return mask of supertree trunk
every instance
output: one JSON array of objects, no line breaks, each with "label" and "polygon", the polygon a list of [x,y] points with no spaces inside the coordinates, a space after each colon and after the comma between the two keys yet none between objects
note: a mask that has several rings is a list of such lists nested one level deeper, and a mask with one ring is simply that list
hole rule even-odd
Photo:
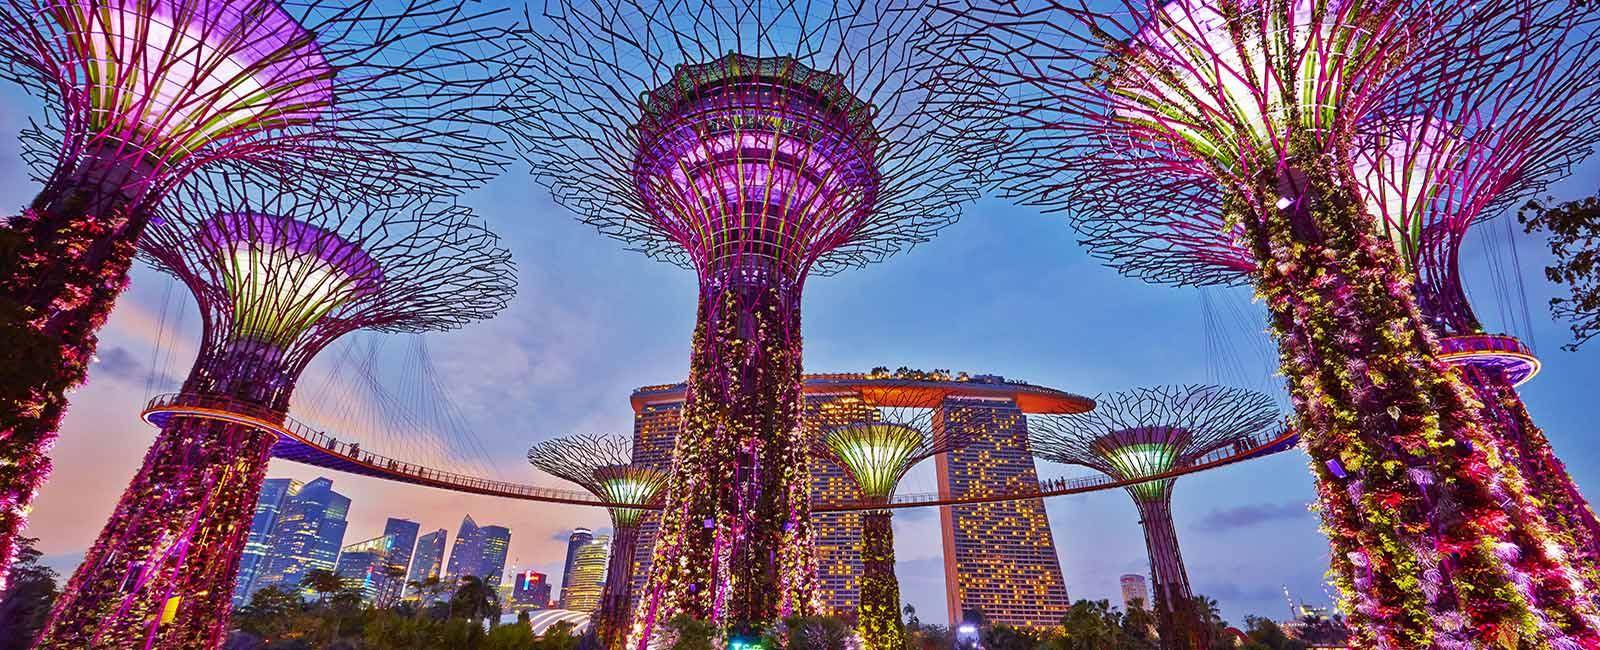
[{"label": "supertree trunk", "polygon": [[860,603],[858,613],[858,627],[866,650],[898,650],[904,646],[904,627],[900,615],[900,594],[896,577],[891,512],[884,510],[873,510],[862,515],[862,551],[863,573],[860,585]]},{"label": "supertree trunk", "polygon": [[[235,576],[277,435],[248,426],[175,415],[167,420],[104,528],[57,601],[36,649],[130,648],[134,647],[184,649],[221,647],[227,633]],[[204,349],[183,387],[185,396],[221,396],[278,413],[286,411],[293,384],[278,348],[246,340],[221,343],[221,350]]]},{"label": "supertree trunk", "polygon": [[1154,593],[1154,609],[1158,617],[1161,647],[1165,650],[1207,650],[1211,647],[1212,637],[1210,624],[1200,619],[1183,562],[1171,513],[1170,498],[1164,499],[1135,499],[1145,536],[1151,568]]},{"label": "supertree trunk", "polygon": [[1500,371],[1472,366],[1460,367],[1466,381],[1483,404],[1483,418],[1499,441],[1498,448],[1508,455],[1520,471],[1531,496],[1535,498],[1553,535],[1566,550],[1574,569],[1580,572],[1590,599],[1600,598],[1600,529],[1600,521],[1553,450],[1542,430],[1535,425],[1523,401],[1511,381]]},{"label": "supertree trunk", "polygon": [[606,650],[618,650],[626,646],[628,609],[631,593],[634,559],[640,531],[637,523],[630,525],[614,525],[611,553],[608,563],[607,578],[603,588],[595,627],[599,641]]},{"label": "supertree trunk", "polygon": [[642,647],[655,627],[681,614],[736,629],[763,625],[790,614],[814,611],[815,561],[809,515],[810,487],[806,443],[799,427],[801,391],[800,283],[753,279],[734,270],[702,283],[681,431],[676,441],[674,461],[649,581],[636,614],[631,644]]},{"label": "supertree trunk", "polygon": [[1261,261],[1256,290],[1268,305],[1300,427],[1318,482],[1319,502],[1332,547],[1333,575],[1345,595],[1358,646],[1381,648],[1460,647],[1572,647],[1598,643],[1589,606],[1576,597],[1574,574],[1566,562],[1547,553],[1548,531],[1540,514],[1529,507],[1519,472],[1499,457],[1468,390],[1437,357],[1437,346],[1419,316],[1409,280],[1391,246],[1377,237],[1335,155],[1293,156],[1252,188],[1253,198],[1230,196],[1228,210],[1244,226],[1253,254]]},{"label": "supertree trunk", "polygon": [[42,650],[100,648],[218,648],[224,642],[231,610],[232,586],[275,436],[246,426],[176,417],[158,436],[145,461],[52,612],[49,624],[35,647]]},{"label": "supertree trunk", "polygon": [[115,301],[126,286],[137,239],[147,223],[148,213],[137,208],[140,167],[123,165],[107,169],[91,167],[73,176],[73,182],[52,182],[22,215],[12,218],[0,232],[0,339],[5,340],[6,379],[0,382],[0,469],[0,527],[0,589],[4,586],[32,500],[53,467],[48,456],[67,406],[67,391],[84,382],[97,345],[96,331],[103,325]]}]

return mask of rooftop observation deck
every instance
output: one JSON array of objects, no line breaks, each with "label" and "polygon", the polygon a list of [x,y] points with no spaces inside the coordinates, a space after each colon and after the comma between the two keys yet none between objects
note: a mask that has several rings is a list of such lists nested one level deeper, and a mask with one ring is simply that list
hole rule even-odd
[{"label": "rooftop observation deck", "polygon": [[[588,492],[509,482],[448,472],[380,455],[280,413],[227,398],[172,393],[155,396],[141,413],[143,420],[160,427],[174,417],[198,418],[249,426],[278,436],[271,453],[274,457],[331,470],[445,490],[528,501],[599,507],[622,506],[657,510],[657,505],[608,503]],[[969,504],[1048,497],[1092,492],[1185,475],[1291,449],[1298,443],[1298,435],[1286,430],[1219,448],[1194,461],[1159,475],[1120,481],[1104,475],[1041,480],[1035,485],[995,491],[982,490],[943,498],[937,493],[896,494],[888,503],[859,501],[845,502],[820,501],[814,504],[814,512],[830,512]],[[1012,398],[1028,413],[1076,412],[1092,409],[1092,400],[1060,391],[1024,384],[928,381],[928,389],[949,397]],[[872,380],[865,375],[810,375],[807,379],[807,393],[870,389]],[[682,399],[682,385],[644,388],[634,394],[634,406]]]},{"label": "rooftop observation deck", "polygon": [[[1015,401],[1022,413],[1078,413],[1090,410],[1095,406],[1092,399],[1072,393],[991,375],[967,376],[963,374],[943,377],[913,370],[913,374],[897,373],[844,373],[810,374],[804,376],[804,392],[811,395],[858,392],[870,401],[883,406],[911,406],[945,398],[1005,399]],[[647,405],[680,402],[685,398],[685,383],[641,387],[635,390],[630,400],[636,414]]]}]

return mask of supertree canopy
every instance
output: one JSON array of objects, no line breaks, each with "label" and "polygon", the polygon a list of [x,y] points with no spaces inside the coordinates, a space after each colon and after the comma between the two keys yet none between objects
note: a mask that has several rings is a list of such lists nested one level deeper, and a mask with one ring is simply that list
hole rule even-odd
[{"label": "supertree canopy", "polygon": [[[942,400],[938,393],[916,385],[888,383],[870,392],[850,398],[876,407],[876,417],[866,421],[846,423],[823,431],[813,444],[813,453],[841,468],[858,489],[863,502],[888,503],[901,479],[918,462],[964,445],[983,428],[982,423],[948,429],[935,417]],[[888,509],[866,510],[862,515],[862,566],[857,626],[864,647],[870,650],[898,649],[905,646],[903,621],[900,616],[901,599],[895,569],[891,513]],[[976,417],[989,417],[996,412],[990,409],[975,410]]]},{"label": "supertree canopy", "polygon": [[1463,74],[1492,72],[1519,53],[1509,46],[1449,49],[1450,34],[1500,27],[1503,45],[1540,38],[1545,31],[1524,2],[1453,3],[1404,0],[1109,0],[1101,6],[1047,0],[1042,3],[977,3],[950,13],[941,30],[966,46],[961,61],[1004,61],[988,69],[1009,95],[998,111],[1016,144],[1004,161],[1007,188],[1023,201],[1066,211],[1107,257],[1146,254],[1146,260],[1116,262],[1132,275],[1180,283],[1215,283],[1247,278],[1267,307],[1305,446],[1312,459],[1333,566],[1359,645],[1375,647],[1555,647],[1597,643],[1592,604],[1517,469],[1498,448],[1468,387],[1451,371],[1420,312],[1405,258],[1393,235],[1424,230],[1391,226],[1405,214],[1377,215],[1356,160],[1388,149],[1378,143],[1403,131],[1372,131],[1368,121],[1399,100],[1425,101],[1408,86],[1441,58],[1471,59]]},{"label": "supertree canopy", "polygon": [[604,648],[612,649],[625,646],[635,555],[644,510],[632,506],[655,503],[667,485],[667,474],[659,470],[632,463],[631,439],[625,436],[578,435],[541,442],[531,447],[527,455],[529,462],[541,470],[582,487],[606,502],[613,524],[613,536],[606,581],[602,591],[599,610],[592,617],[592,627]]},{"label": "supertree canopy", "polygon": [[975,164],[993,142],[961,105],[986,87],[972,74],[947,74],[920,40],[932,9],[911,1],[720,0],[701,4],[637,0],[595,6],[578,0],[558,0],[532,21],[516,71],[523,92],[511,99],[512,133],[540,182],[581,218],[648,255],[693,269],[699,277],[699,301],[684,416],[650,578],[634,623],[634,638],[643,644],[658,624],[681,614],[733,628],[746,628],[815,609],[815,563],[810,520],[807,448],[800,426],[800,300],[806,277],[861,266],[928,239],[974,198],[983,170]]},{"label": "supertree canopy", "polygon": [[341,185],[340,191],[354,193],[448,193],[474,186],[498,173],[505,161],[479,123],[492,117],[494,72],[501,68],[495,13],[441,0],[382,3],[357,0],[0,0],[0,77],[14,81],[45,103],[44,120],[25,142],[44,187],[30,205],[0,228],[0,337],[10,343],[3,359],[9,374],[0,387],[0,468],[0,544],[0,584],[34,493],[49,471],[48,451],[66,406],[65,391],[84,380],[98,330],[125,284],[135,249],[157,202],[199,169]]},{"label": "supertree canopy", "polygon": [[1095,410],[1079,414],[1034,416],[1029,425],[1030,444],[1036,456],[1055,462],[1085,466],[1124,482],[1148,477],[1152,480],[1126,486],[1139,512],[1146,539],[1155,594],[1152,606],[1158,616],[1163,647],[1202,650],[1212,647],[1212,631],[1197,612],[1179,547],[1171,511],[1172,490],[1176,479],[1163,477],[1211,452],[1235,446],[1274,426],[1281,419],[1275,403],[1265,394],[1227,387],[1193,385],[1144,388],[1098,396]]},{"label": "supertree canopy", "polygon": [[398,332],[445,330],[493,315],[510,299],[515,281],[508,254],[465,208],[429,200],[399,198],[369,206],[340,205],[296,198],[275,186],[235,186],[230,180],[178,192],[164,202],[162,222],[152,227],[142,244],[152,264],[189,287],[204,318],[200,353],[179,394],[147,417],[161,429],[143,464],[53,610],[37,648],[220,647],[227,631],[235,574],[273,446],[278,441],[296,381],[314,355],[338,337],[358,329]]}]

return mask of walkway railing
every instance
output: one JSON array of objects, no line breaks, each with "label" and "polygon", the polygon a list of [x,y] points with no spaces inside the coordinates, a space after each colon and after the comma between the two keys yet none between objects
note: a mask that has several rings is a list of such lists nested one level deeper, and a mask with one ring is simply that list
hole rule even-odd
[{"label": "walkway railing", "polygon": [[[591,493],[486,479],[458,473],[443,471],[361,450],[359,443],[343,441],[274,410],[227,397],[169,393],[151,399],[141,416],[153,424],[161,424],[174,415],[227,421],[254,427],[280,435],[280,444],[274,447],[274,455],[310,465],[442,489],[522,500],[604,507],[609,505],[645,509],[659,509],[659,505],[629,504],[608,504]],[[936,492],[896,495],[889,503],[861,501],[815,503],[814,512],[832,512],[971,504],[1050,497],[1104,490],[1175,477],[1293,448],[1295,436],[1286,430],[1273,435],[1248,438],[1228,447],[1216,449],[1189,463],[1162,474],[1136,480],[1119,480],[1103,475],[1050,479],[1014,489],[946,496]],[[303,445],[307,453],[289,455],[295,444]]]}]

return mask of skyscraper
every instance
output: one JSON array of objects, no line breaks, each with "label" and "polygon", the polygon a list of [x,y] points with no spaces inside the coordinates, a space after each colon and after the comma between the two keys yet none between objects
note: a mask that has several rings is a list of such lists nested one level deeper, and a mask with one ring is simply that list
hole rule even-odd
[{"label": "skyscraper", "polygon": [[501,583],[511,536],[511,531],[507,527],[493,525],[480,527],[470,515],[464,517],[448,560],[447,578],[453,583],[466,576],[477,576],[492,589],[498,589]]},{"label": "skyscraper", "polygon": [[511,602],[518,610],[546,608],[550,606],[552,590],[546,574],[532,570],[516,572],[514,579]]},{"label": "skyscraper", "polygon": [[445,552],[445,545],[448,532],[442,528],[423,535],[419,538],[414,551],[414,555],[407,581],[412,582],[422,583],[431,578],[443,578],[441,573]]},{"label": "skyscraper", "polygon": [[393,538],[392,548],[388,554],[383,591],[376,596],[376,602],[390,604],[398,601],[403,593],[420,527],[418,523],[406,519],[388,518],[385,525],[384,535]]},{"label": "skyscraper", "polygon": [[1141,607],[1147,610],[1151,608],[1146,579],[1142,574],[1124,574],[1120,578],[1121,593],[1125,609],[1132,609],[1135,601],[1139,601]]},{"label": "skyscraper", "polygon": [[457,582],[462,577],[468,575],[479,575],[477,569],[482,553],[482,541],[477,523],[469,514],[464,517],[458,529],[458,533],[449,555],[446,574],[449,582]]},{"label": "skyscraper", "polygon": [[257,575],[254,590],[271,585],[287,590],[298,590],[300,581],[313,569],[334,570],[346,529],[350,499],[333,491],[331,479],[320,477],[302,486],[295,496],[287,499],[270,539],[267,557]]},{"label": "skyscraper", "polygon": [[[981,611],[988,623],[1035,627],[1056,627],[1070,606],[1043,499],[1022,500],[940,507],[949,615],[951,621],[963,620],[963,612]],[[935,417],[935,427],[963,427],[972,421],[989,423],[967,446],[937,457],[936,467],[941,497],[976,496],[1037,485],[1037,477],[1027,438],[1027,421],[1013,398],[946,398]],[[973,413],[980,408],[1001,411],[979,418]]]},{"label": "skyscraper", "polygon": [[262,490],[258,498],[246,544],[240,558],[239,572],[236,579],[233,601],[234,607],[240,607],[247,603],[253,591],[252,586],[268,555],[272,533],[277,525],[282,509],[293,496],[297,495],[303,485],[301,481],[285,478],[272,478],[264,481]]},{"label": "skyscraper", "polygon": [[477,574],[492,588],[497,588],[501,585],[506,563],[511,535],[511,530],[502,526],[493,525],[480,528],[480,556]]},{"label": "skyscraper", "polygon": [[570,589],[574,579],[574,564],[579,551],[593,539],[592,531],[587,528],[576,528],[570,535],[562,577],[561,604],[563,608],[571,609],[568,604]]},{"label": "skyscraper", "polygon": [[359,591],[364,602],[382,607],[391,604],[383,597],[391,593],[399,593],[391,585],[399,579],[391,577],[385,572],[397,550],[396,539],[391,535],[385,535],[343,547],[334,571],[343,581],[346,588]]},{"label": "skyscraper", "polygon": [[574,611],[591,613],[597,610],[607,574],[610,548],[609,536],[600,535],[594,537],[577,549],[569,576],[571,581],[563,585],[563,608]]}]

